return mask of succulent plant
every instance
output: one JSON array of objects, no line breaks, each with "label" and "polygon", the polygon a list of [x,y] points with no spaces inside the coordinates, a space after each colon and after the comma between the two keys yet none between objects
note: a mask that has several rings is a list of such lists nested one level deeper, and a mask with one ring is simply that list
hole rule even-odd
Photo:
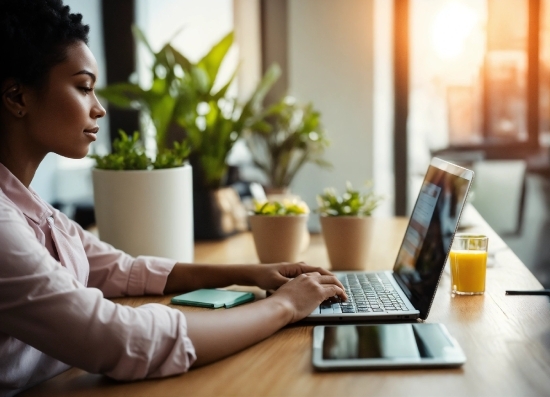
[{"label": "succulent plant", "polygon": [[325,216],[370,216],[378,206],[382,200],[382,196],[376,195],[370,189],[366,192],[362,192],[353,188],[352,184],[348,181],[346,184],[346,191],[341,195],[333,188],[329,188],[325,189],[324,193],[317,196],[318,207],[317,212]]}]

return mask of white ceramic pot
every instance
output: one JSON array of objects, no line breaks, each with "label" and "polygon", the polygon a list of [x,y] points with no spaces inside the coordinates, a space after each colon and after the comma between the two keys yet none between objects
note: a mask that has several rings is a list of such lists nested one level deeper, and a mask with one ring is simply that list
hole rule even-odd
[{"label": "white ceramic pot", "polygon": [[309,243],[309,233],[307,230],[307,223],[308,215],[294,215],[282,216],[260,215],[250,215],[249,220],[253,236],[256,249],[260,262],[265,263],[290,262],[296,262],[300,253],[306,248]]},{"label": "white ceramic pot", "polygon": [[145,255],[164,257],[183,262],[192,262],[194,258],[192,169],[189,164],[182,167],[161,170],[129,171],[93,170],[94,202],[96,220],[100,238],[104,241],[134,256]]},{"label": "white ceramic pot", "polygon": [[324,239],[332,270],[365,270],[371,238],[372,219],[369,217],[341,216],[320,216],[323,237]]}]

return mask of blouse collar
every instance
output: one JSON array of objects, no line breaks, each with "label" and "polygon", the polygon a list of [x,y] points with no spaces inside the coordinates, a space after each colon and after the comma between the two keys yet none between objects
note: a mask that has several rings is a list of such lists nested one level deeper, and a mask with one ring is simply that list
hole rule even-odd
[{"label": "blouse collar", "polygon": [[42,200],[31,187],[27,188],[0,162],[0,188],[4,193],[28,218],[32,219],[35,223],[39,224],[47,218],[53,215],[53,213],[47,205]]}]

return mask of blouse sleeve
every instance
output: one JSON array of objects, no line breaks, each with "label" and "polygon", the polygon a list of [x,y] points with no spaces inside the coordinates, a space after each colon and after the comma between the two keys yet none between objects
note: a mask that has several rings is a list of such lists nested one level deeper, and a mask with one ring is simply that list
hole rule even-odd
[{"label": "blouse sleeve", "polygon": [[56,211],[56,217],[63,224],[63,228],[79,234],[89,263],[90,269],[88,287],[98,288],[108,297],[155,295],[163,294],[168,275],[176,264],[176,260],[146,256],[139,256],[135,258],[102,241],[90,232],[84,230],[75,222],[66,217],[63,213]]},{"label": "blouse sleeve", "polygon": [[[84,287],[61,265],[49,253],[37,240],[32,230],[18,210],[2,203],[0,198],[0,282],[0,332],[7,334],[61,361],[93,373],[101,373],[120,380],[126,380],[173,375],[187,371],[196,358],[193,346],[187,335],[186,319],[182,312],[159,304],[150,304],[135,308],[116,304],[104,298],[100,289]],[[133,269],[145,269],[138,272],[152,273],[146,282],[141,283],[142,292],[160,292],[161,276],[148,269],[149,264],[153,269],[162,268],[155,260],[139,259],[133,260],[125,257],[122,271],[116,266],[107,266],[115,276],[120,272],[129,274],[127,292],[138,292],[132,285]],[[97,249],[93,239],[85,237],[84,241],[94,255]],[[110,285],[104,281],[95,284]],[[167,270],[157,270],[163,274]]]}]

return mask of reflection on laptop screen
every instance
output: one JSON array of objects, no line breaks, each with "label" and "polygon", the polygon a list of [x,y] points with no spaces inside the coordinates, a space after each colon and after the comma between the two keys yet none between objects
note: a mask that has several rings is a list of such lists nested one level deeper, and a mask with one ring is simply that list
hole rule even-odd
[{"label": "reflection on laptop screen", "polygon": [[452,242],[453,237],[458,224],[458,220],[469,186],[469,180],[431,165],[428,170],[412,213],[406,233],[393,270],[397,280],[413,304],[420,312],[420,317],[424,319],[428,311]]}]

